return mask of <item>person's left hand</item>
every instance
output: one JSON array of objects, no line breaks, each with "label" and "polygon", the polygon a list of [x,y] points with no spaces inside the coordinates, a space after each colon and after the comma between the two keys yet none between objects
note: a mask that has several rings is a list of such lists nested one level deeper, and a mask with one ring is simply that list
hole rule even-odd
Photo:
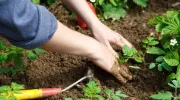
[{"label": "person's left hand", "polygon": [[112,30],[106,26],[102,23],[97,24],[96,22],[96,25],[92,25],[94,26],[90,28],[91,31],[96,39],[100,42],[105,45],[110,49],[112,53],[116,55],[118,58],[117,54],[112,47],[111,44],[113,44],[121,48],[123,48],[123,46],[127,45],[129,47],[133,47],[133,45],[123,37],[123,36],[116,32]]}]

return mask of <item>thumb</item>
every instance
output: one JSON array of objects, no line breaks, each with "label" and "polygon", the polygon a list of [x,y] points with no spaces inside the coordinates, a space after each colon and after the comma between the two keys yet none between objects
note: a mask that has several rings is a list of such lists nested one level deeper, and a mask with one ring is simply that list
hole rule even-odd
[{"label": "thumb", "polygon": [[119,58],[118,53],[114,50],[109,42],[110,41],[105,41],[105,44],[112,53],[118,58]]}]

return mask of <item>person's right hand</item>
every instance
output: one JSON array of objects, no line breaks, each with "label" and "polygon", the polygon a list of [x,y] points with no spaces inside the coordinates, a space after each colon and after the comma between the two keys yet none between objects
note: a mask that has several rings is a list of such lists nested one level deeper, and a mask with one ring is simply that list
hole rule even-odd
[{"label": "person's right hand", "polygon": [[106,47],[103,45],[99,46],[99,47],[94,49],[95,51],[91,54],[89,58],[97,65],[103,69],[110,73],[118,79],[121,83],[125,83],[129,80],[132,80],[132,76],[128,69],[126,65],[120,64],[119,63],[117,59],[113,53]]}]

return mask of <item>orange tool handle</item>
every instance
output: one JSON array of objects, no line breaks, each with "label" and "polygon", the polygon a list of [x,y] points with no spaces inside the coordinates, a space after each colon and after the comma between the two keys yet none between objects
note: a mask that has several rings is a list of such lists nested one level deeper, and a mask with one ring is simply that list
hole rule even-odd
[{"label": "orange tool handle", "polygon": [[53,96],[61,92],[61,88],[45,88],[41,89],[37,89],[25,90],[21,90],[22,94],[15,94],[13,95],[17,97],[17,99],[22,100],[34,99],[46,97]]}]

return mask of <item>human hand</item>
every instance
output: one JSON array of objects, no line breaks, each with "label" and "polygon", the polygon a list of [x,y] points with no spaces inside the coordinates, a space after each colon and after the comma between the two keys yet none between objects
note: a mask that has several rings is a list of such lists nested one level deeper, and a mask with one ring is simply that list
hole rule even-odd
[{"label": "human hand", "polygon": [[133,45],[123,37],[123,36],[116,32],[112,30],[103,24],[104,23],[99,22],[98,24],[96,23],[90,27],[90,29],[96,39],[100,42],[108,47],[111,52],[117,56],[116,52],[114,51],[111,45],[112,44],[117,46],[121,48],[123,48],[124,45],[126,45],[130,47],[133,47]]},{"label": "human hand", "polygon": [[101,43],[98,47],[94,48],[93,49],[94,52],[89,55],[89,57],[91,60],[92,61],[97,65],[103,69],[110,73],[118,79],[121,83],[125,83],[129,80],[132,80],[132,76],[128,69],[126,65],[120,64],[119,63],[117,59],[109,49],[102,44]]}]

